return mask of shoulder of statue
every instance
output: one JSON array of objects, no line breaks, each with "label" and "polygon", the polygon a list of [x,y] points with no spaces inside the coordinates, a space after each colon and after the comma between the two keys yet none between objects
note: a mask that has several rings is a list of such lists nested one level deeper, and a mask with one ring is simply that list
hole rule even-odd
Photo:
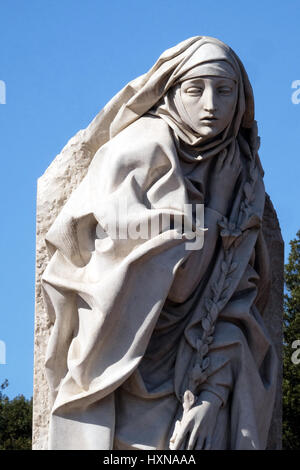
[{"label": "shoulder of statue", "polygon": [[103,146],[103,149],[112,151],[118,154],[137,156],[138,158],[150,156],[154,154],[159,150],[167,154],[170,152],[175,152],[176,148],[174,136],[169,126],[163,119],[149,114],[145,114],[129,125]]}]

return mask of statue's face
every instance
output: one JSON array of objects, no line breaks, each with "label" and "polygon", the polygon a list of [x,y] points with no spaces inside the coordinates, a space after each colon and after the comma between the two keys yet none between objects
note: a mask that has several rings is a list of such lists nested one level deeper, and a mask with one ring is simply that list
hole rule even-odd
[{"label": "statue's face", "polygon": [[237,86],[235,81],[231,79],[214,76],[206,77],[192,78],[181,83],[181,99],[187,113],[193,125],[194,130],[202,137],[206,140],[213,138],[222,132],[232,120],[235,112],[237,92]]}]

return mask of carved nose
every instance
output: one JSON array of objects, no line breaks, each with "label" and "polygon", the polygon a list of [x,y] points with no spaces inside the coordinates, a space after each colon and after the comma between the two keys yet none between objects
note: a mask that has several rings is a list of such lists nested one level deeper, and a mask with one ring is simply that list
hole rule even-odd
[{"label": "carved nose", "polygon": [[209,113],[213,114],[215,113],[217,109],[216,107],[211,106],[209,107],[205,107],[205,111],[209,112]]},{"label": "carved nose", "polygon": [[213,113],[217,110],[217,106],[216,105],[212,100],[208,100],[205,105],[204,107],[205,111],[210,112],[208,113]]},{"label": "carved nose", "polygon": [[211,113],[215,112],[217,109],[215,98],[212,90],[206,90],[205,96],[204,99],[205,99],[204,106],[204,110]]}]

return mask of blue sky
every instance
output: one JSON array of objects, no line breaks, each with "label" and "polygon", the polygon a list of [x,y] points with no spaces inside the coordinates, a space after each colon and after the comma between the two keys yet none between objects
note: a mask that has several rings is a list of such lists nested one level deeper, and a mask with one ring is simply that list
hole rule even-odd
[{"label": "blue sky", "polygon": [[6,104],[0,104],[0,151],[2,174],[0,189],[1,231],[1,275],[0,340],[5,341],[7,350],[7,364],[0,366],[0,383],[6,378],[11,382],[7,394],[11,397],[21,393],[28,397],[32,396],[33,362],[35,234],[35,215],[36,181],[70,138],[80,129],[86,127],[107,101],[129,81],[149,69],[164,50],[191,36],[206,35],[217,37],[230,45],[244,62],[254,89],[256,104],[256,117],[262,142],[260,154],[265,171],[265,184],[276,208],[286,245],[300,227],[298,203],[300,199],[300,106],[292,103],[292,82],[300,79],[300,35],[299,31],[300,1],[273,2],[268,0],[247,2],[215,0],[210,2],[197,0],[83,0],[0,0],[0,79],[6,83]]}]

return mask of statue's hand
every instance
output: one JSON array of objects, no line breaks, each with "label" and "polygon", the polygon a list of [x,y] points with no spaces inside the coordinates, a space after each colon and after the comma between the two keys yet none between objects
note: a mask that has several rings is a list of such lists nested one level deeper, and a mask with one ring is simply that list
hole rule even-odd
[{"label": "statue's hand", "polygon": [[219,212],[223,215],[227,215],[228,208],[233,195],[234,188],[242,169],[240,154],[234,140],[230,145],[229,150],[223,150],[218,157],[214,170],[211,175],[209,182],[209,197],[208,206]]},{"label": "statue's hand", "polygon": [[221,401],[213,394],[209,392],[203,392],[200,396],[200,404],[191,408],[183,414],[182,420],[177,425],[174,434],[170,440],[172,450],[188,450],[199,449],[209,450],[211,445],[212,438],[215,427],[218,414],[221,405]]}]

